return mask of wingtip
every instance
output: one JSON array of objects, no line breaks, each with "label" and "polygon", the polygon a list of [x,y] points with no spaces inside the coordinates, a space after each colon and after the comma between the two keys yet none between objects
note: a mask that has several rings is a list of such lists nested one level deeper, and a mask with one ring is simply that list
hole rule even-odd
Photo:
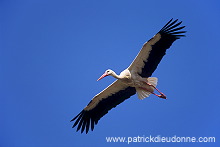
[{"label": "wingtip", "polygon": [[78,132],[80,130],[81,126],[78,126],[76,131]]},{"label": "wingtip", "polygon": [[184,26],[180,26],[182,23],[182,21],[178,22],[179,19],[177,19],[173,20],[173,19],[174,18],[170,19],[168,23],[159,31],[159,33],[168,34],[172,35],[176,37],[176,39],[180,39],[178,38],[183,36],[179,35],[175,35],[178,34],[184,33],[187,31],[178,31],[184,28],[186,27]]},{"label": "wingtip", "polygon": [[89,131],[89,128],[90,127],[86,128],[86,135]]},{"label": "wingtip", "polygon": [[75,124],[71,127],[73,128],[77,125],[74,123]]}]

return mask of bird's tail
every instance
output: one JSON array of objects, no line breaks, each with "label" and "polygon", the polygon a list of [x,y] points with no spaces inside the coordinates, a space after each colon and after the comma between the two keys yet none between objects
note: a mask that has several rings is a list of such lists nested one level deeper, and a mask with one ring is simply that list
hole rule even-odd
[{"label": "bird's tail", "polygon": [[[154,88],[149,86],[148,89],[149,87],[149,91],[139,88],[136,88],[137,94],[138,94],[138,98],[142,100],[147,97],[149,97],[150,93],[151,95],[154,90]],[[153,85],[155,88],[157,85],[158,79],[155,77],[148,77],[146,82]]]}]

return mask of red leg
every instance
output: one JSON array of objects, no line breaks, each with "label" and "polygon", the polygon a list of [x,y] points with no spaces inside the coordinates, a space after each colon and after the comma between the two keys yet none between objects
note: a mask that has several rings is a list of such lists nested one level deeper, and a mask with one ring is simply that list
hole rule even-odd
[{"label": "red leg", "polygon": [[161,95],[159,95],[155,93],[151,93],[159,97],[159,98],[168,99],[165,97],[167,96],[162,93],[159,94]]},{"label": "red leg", "polygon": [[167,99],[165,94],[164,94],[157,89],[154,85],[147,83],[150,87],[151,86],[155,89],[161,94],[159,95],[155,93],[151,93],[159,97],[160,98]]}]

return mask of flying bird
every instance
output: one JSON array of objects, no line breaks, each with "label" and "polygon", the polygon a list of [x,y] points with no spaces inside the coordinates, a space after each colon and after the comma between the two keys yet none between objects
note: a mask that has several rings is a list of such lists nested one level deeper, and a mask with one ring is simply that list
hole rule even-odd
[{"label": "flying bird", "polygon": [[[107,76],[112,76],[117,79],[110,85],[105,89],[95,96],[83,110],[75,117],[70,121],[75,121],[73,128],[77,126],[77,131],[81,130],[81,134],[85,130],[87,135],[90,129],[93,131],[94,127],[103,116],[108,113],[108,111],[115,107],[133,95],[137,93],[139,99],[143,99],[147,97],[151,94],[158,96],[159,98],[166,99],[166,95],[159,91],[156,87],[158,80],[156,77],[151,77],[152,74],[156,69],[159,63],[165,54],[167,49],[171,46],[174,41],[184,36],[185,31],[179,31],[186,26],[180,26],[182,21],[178,22],[178,19],[175,20],[171,19],[155,36],[145,43],[140,51],[128,68],[123,71],[118,75],[111,69],[106,70],[104,73],[97,81]],[[156,90],[159,94],[155,94]]]}]

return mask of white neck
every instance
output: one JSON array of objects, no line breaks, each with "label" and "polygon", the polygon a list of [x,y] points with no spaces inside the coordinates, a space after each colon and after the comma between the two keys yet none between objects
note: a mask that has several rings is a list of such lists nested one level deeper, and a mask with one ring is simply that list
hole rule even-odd
[{"label": "white neck", "polygon": [[110,75],[117,79],[121,79],[122,78],[113,71],[114,72]]}]

